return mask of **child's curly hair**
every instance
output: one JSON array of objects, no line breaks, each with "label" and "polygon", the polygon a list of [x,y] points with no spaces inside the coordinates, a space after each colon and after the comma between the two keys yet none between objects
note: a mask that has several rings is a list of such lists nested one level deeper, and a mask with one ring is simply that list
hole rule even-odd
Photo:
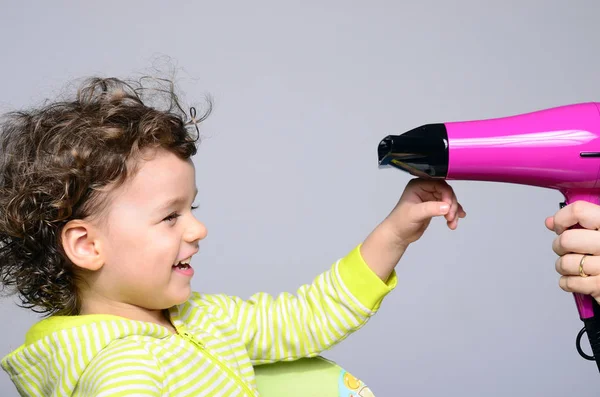
[{"label": "child's curly hair", "polygon": [[[186,159],[194,155],[200,137],[193,134],[198,131],[197,124],[210,115],[210,104],[205,114],[196,119],[194,107],[190,120],[179,104],[171,82],[165,79],[143,78],[134,83],[112,78],[92,77],[86,80],[72,99],[62,100],[36,109],[7,113],[0,127],[0,278],[5,286],[12,286],[21,300],[20,306],[32,309],[39,313],[69,315],[77,314],[80,306],[73,265],[64,253],[60,240],[61,229],[71,219],[84,219],[98,214],[106,203],[106,191],[120,185],[135,173],[136,159],[143,149],[164,148]],[[145,102],[145,91],[153,94],[150,99],[166,99],[163,111]],[[157,83],[153,88],[142,85],[145,80]]]}]

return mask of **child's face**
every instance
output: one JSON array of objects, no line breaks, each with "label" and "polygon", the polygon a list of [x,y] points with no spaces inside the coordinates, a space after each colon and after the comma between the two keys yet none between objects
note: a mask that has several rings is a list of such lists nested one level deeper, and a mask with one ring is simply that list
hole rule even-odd
[{"label": "child's face", "polygon": [[135,177],[113,192],[110,200],[106,221],[100,238],[104,260],[103,266],[97,273],[95,283],[98,291],[94,291],[94,284],[90,284],[93,294],[101,293],[101,298],[153,310],[165,309],[185,301],[191,293],[191,269],[173,267],[179,262],[187,260],[198,251],[198,242],[208,234],[205,226],[195,218],[191,210],[196,196],[195,171],[192,162],[182,160],[170,152],[160,151],[150,160],[142,163]]}]

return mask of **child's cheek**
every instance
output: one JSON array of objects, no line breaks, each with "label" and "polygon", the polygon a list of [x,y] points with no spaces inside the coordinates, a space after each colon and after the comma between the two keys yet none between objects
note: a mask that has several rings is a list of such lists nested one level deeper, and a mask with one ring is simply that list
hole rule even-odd
[{"label": "child's cheek", "polygon": [[149,250],[146,246],[146,252],[152,252],[153,262],[156,262],[155,265],[160,267],[173,265],[178,258],[180,244],[176,233],[171,229],[154,234],[148,243],[148,246],[153,248]]}]

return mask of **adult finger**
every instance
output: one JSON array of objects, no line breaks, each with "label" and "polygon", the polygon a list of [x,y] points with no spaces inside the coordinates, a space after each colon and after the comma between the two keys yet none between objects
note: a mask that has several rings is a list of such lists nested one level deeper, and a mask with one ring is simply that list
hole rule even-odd
[{"label": "adult finger", "polygon": [[562,276],[559,280],[559,284],[560,288],[567,292],[578,293],[586,295],[590,295],[597,299],[600,295],[600,276],[587,277],[585,278],[577,276]]},{"label": "adult finger", "polygon": [[554,231],[554,218],[553,216],[551,217],[547,217],[545,220],[545,225],[550,231]]},{"label": "adult finger", "polygon": [[600,275],[600,257],[596,256],[591,256],[580,254],[568,254],[559,257],[556,261],[555,264],[556,271],[563,276],[580,276],[580,262],[582,265],[583,272],[589,276],[595,276]]},{"label": "adult finger", "polygon": [[555,215],[553,221],[553,229],[557,234],[561,234],[565,230],[579,223],[585,229],[600,229],[600,206],[596,204],[585,201],[576,201],[560,209]]},{"label": "adult finger", "polygon": [[565,231],[554,239],[552,245],[553,251],[558,255],[563,255],[569,253],[584,253],[594,255],[600,254],[600,232],[596,230],[578,229],[570,229]]}]

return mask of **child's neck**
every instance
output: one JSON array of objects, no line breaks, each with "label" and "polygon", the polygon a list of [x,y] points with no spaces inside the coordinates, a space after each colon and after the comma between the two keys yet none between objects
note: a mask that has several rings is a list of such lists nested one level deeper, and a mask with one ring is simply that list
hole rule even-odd
[{"label": "child's neck", "polygon": [[167,328],[171,333],[178,333],[169,319],[166,311],[160,310],[151,310],[136,306],[118,302],[104,301],[101,302],[94,300],[82,303],[80,311],[80,315],[101,314],[105,314],[114,315],[138,321],[149,322],[157,324]]}]

